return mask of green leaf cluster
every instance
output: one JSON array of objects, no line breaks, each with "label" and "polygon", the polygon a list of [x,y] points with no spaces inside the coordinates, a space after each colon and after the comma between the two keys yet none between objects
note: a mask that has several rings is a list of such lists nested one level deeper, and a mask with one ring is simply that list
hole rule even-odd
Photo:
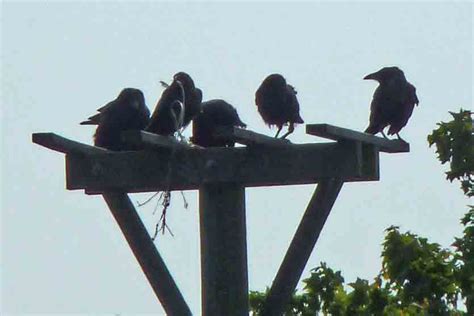
[{"label": "green leaf cluster", "polygon": [[456,250],[454,256],[454,261],[456,266],[455,275],[456,281],[461,291],[462,295],[466,300],[466,306],[471,315],[474,315],[474,206],[470,206],[470,209],[466,215],[461,219],[461,223],[464,225],[463,238],[456,238],[453,244]]},{"label": "green leaf cluster", "polygon": [[442,249],[437,243],[431,243],[426,239],[409,232],[400,233],[399,228],[392,226],[386,230],[386,236],[383,244],[381,276],[385,282],[385,286],[391,297],[395,299],[394,304],[403,310],[412,306],[418,307],[420,311],[426,312],[430,315],[447,315],[455,311],[459,292],[454,275],[455,271],[454,255],[449,249]]},{"label": "green leaf cluster", "polygon": [[446,174],[448,180],[452,181],[456,179],[461,181],[461,186],[465,194],[469,196],[474,196],[474,137],[472,113],[473,112],[461,109],[459,113],[449,112],[454,119],[449,122],[442,122],[437,124],[438,128],[434,130],[428,137],[429,146],[435,145],[438,158],[442,164],[449,162],[450,166],[450,170]]}]

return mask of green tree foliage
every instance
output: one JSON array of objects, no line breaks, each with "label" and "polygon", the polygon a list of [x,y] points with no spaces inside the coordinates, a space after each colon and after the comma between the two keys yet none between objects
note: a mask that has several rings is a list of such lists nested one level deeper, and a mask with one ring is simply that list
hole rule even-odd
[{"label": "green tree foliage", "polygon": [[[438,123],[438,128],[434,130],[428,137],[429,146],[435,145],[438,158],[442,164],[449,162],[450,166],[450,170],[446,172],[447,179],[451,181],[456,179],[460,181],[463,192],[470,197],[474,196],[474,134],[472,112],[461,109],[459,113],[450,112],[453,118],[451,122],[444,122]],[[453,246],[455,249],[454,258],[454,262],[456,266],[455,275],[457,283],[461,290],[462,295],[466,301],[466,305],[470,315],[474,315],[474,206],[469,206],[470,208],[460,222],[464,225],[463,238],[456,238]]]},{"label": "green tree foliage", "polygon": [[[464,225],[463,237],[456,238],[451,248],[444,248],[410,232],[401,233],[399,227],[391,226],[386,231],[382,253],[382,269],[372,282],[357,278],[356,282],[345,284],[341,271],[335,271],[323,263],[311,271],[311,275],[303,280],[304,288],[300,293],[295,293],[284,315],[288,316],[331,315],[337,316],[360,315],[474,315],[474,207],[470,206],[469,210],[460,222]],[[435,145],[438,158],[442,164],[449,162],[450,170],[446,173],[448,181],[459,180],[466,196],[474,196],[474,141],[471,112],[462,110],[458,113],[449,112],[453,117],[453,121],[440,123],[428,138],[429,146]],[[267,292],[250,292],[250,307],[253,315],[261,314]],[[459,300],[463,301],[465,308],[460,309],[457,305]]]},{"label": "green tree foliage", "polygon": [[453,244],[456,250],[454,254],[455,258],[454,259],[456,267],[455,273],[456,283],[459,287],[461,292],[463,298],[464,296],[467,309],[470,315],[474,315],[474,206],[470,206],[470,209],[460,222],[464,225],[464,234],[462,238],[456,238]]},{"label": "green tree foliage", "polygon": [[434,130],[428,137],[429,146],[435,144],[438,157],[442,164],[449,162],[450,166],[450,170],[446,172],[447,179],[451,181],[455,179],[459,180],[464,193],[469,196],[474,196],[474,144],[472,112],[461,109],[459,113],[450,112],[453,118],[451,122],[442,122],[437,124],[438,128]]}]

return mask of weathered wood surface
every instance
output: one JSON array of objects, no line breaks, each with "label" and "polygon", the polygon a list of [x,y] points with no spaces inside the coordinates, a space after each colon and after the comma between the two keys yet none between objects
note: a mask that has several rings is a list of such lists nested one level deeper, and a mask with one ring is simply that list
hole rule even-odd
[{"label": "weathered wood surface", "polygon": [[409,144],[400,140],[389,140],[369,134],[327,124],[308,124],[306,127],[306,133],[312,135],[318,136],[338,141],[358,141],[367,144],[371,144],[377,146],[381,152],[394,153],[409,152],[410,148]]},{"label": "weathered wood surface", "polygon": [[127,194],[118,192],[105,192],[103,196],[127,241],[153,289],[160,302],[168,315],[175,316],[184,316],[191,315],[191,312],[178,288],[149,235]]},{"label": "weathered wood surface", "polygon": [[234,140],[237,143],[252,146],[260,145],[264,146],[273,147],[286,146],[292,143],[287,139],[274,138],[269,136],[254,132],[250,130],[244,129],[237,127],[226,127],[218,129],[216,136],[226,139]]},{"label": "weathered wood surface", "polygon": [[103,153],[107,152],[105,149],[85,144],[65,138],[54,133],[32,133],[32,139],[33,143],[43,146],[52,150],[68,154],[91,155],[89,154]]},{"label": "weathered wood surface", "polygon": [[201,243],[201,279],[202,301],[202,316],[208,316],[220,315],[237,316],[248,315],[248,284],[245,207],[245,189],[241,184],[231,183],[227,184],[205,184],[199,190],[200,227]]},{"label": "weathered wood surface", "polygon": [[328,179],[319,183],[309,203],[290,245],[271,287],[264,305],[264,311],[262,315],[268,316],[281,315],[284,311],[291,298],[308,260],[338,195],[344,182],[340,179]]},{"label": "weathered wood surface", "polygon": [[176,150],[125,152],[108,152],[102,155],[86,156],[66,155],[67,189],[84,189],[90,193],[98,193],[113,190],[128,192],[142,192],[149,191],[198,189],[204,183],[214,183],[237,182],[247,187],[315,183],[326,178],[339,177],[347,181],[371,181],[378,180],[378,164],[373,163],[379,158],[376,150],[361,150],[360,144],[349,144],[328,143],[324,144],[298,144],[276,148],[260,147],[218,148]]},{"label": "weathered wood surface", "polygon": [[172,148],[177,148],[182,149],[191,148],[191,145],[184,142],[178,141],[175,137],[169,136],[163,136],[143,131],[127,131],[122,133],[122,141],[136,145],[143,146],[143,148],[157,149]]}]

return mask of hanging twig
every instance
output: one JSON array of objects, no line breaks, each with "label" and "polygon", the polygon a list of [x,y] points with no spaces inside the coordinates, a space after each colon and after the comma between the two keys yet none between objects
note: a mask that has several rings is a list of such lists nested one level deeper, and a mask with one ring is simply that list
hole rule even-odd
[{"label": "hanging twig", "polygon": [[180,193],[182,197],[184,204],[184,208],[187,209],[188,209],[189,204],[188,204],[187,200],[183,191],[180,191]]},{"label": "hanging twig", "polygon": [[164,236],[165,230],[166,228],[172,237],[174,237],[174,235],[169,227],[166,222],[166,214],[167,210],[170,205],[171,197],[171,193],[170,191],[166,191],[164,192],[163,193],[163,197],[164,196],[162,204],[163,208],[162,213],[159,220],[155,226],[155,231],[153,236],[152,239],[154,241],[158,235],[158,234],[160,230]]},{"label": "hanging twig", "polygon": [[143,202],[136,201],[139,208],[140,207],[146,205],[148,203],[156,196],[161,192],[159,191],[158,191],[153,194],[153,195]]}]

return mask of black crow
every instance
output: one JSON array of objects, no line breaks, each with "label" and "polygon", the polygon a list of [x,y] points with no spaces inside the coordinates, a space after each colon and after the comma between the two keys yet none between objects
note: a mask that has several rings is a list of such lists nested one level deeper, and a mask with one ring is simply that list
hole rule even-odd
[{"label": "black crow", "polygon": [[128,130],[141,130],[145,128],[149,122],[150,112],[145,103],[144,95],[139,89],[129,88],[125,88],[120,93],[117,98],[98,109],[98,113],[88,118],[89,119],[80,123],[82,125],[98,125],[94,137],[94,145],[115,151],[126,150],[131,150],[136,149],[132,146],[126,144],[121,141],[121,132]]},{"label": "black crow", "polygon": [[258,110],[264,121],[269,126],[275,125],[279,128],[274,138],[277,138],[284,124],[289,123],[288,132],[280,138],[284,138],[293,132],[295,123],[304,123],[304,122],[299,113],[299,104],[296,95],[297,93],[293,86],[288,84],[283,76],[279,74],[272,74],[266,77],[256,92],[255,97],[255,102],[258,108]]},{"label": "black crow", "polygon": [[412,114],[415,104],[418,105],[419,101],[416,92],[416,88],[406,80],[403,71],[396,67],[386,67],[374,73],[368,75],[363,79],[367,80],[370,79],[378,81],[379,85],[375,91],[373,97],[371,104],[371,109],[369,125],[365,131],[366,133],[375,134],[381,132],[384,137],[387,138],[383,131],[385,127],[390,126],[388,133],[390,135],[396,134],[399,140],[400,138],[399,132],[407,123]]},{"label": "black crow", "polygon": [[190,140],[195,144],[204,147],[234,147],[234,142],[232,141],[212,137],[217,128],[231,126],[246,127],[246,124],[241,121],[235,108],[224,100],[218,99],[214,100],[210,100],[202,103],[201,108],[201,113],[196,116],[193,121],[193,136]]},{"label": "black crow", "polygon": [[193,80],[187,73],[181,72],[174,75],[172,83],[169,85],[163,84],[167,87],[163,92],[156,106],[146,130],[153,133],[166,136],[172,135],[177,131],[187,126],[190,122],[199,112],[202,99],[202,91],[195,87]]}]

